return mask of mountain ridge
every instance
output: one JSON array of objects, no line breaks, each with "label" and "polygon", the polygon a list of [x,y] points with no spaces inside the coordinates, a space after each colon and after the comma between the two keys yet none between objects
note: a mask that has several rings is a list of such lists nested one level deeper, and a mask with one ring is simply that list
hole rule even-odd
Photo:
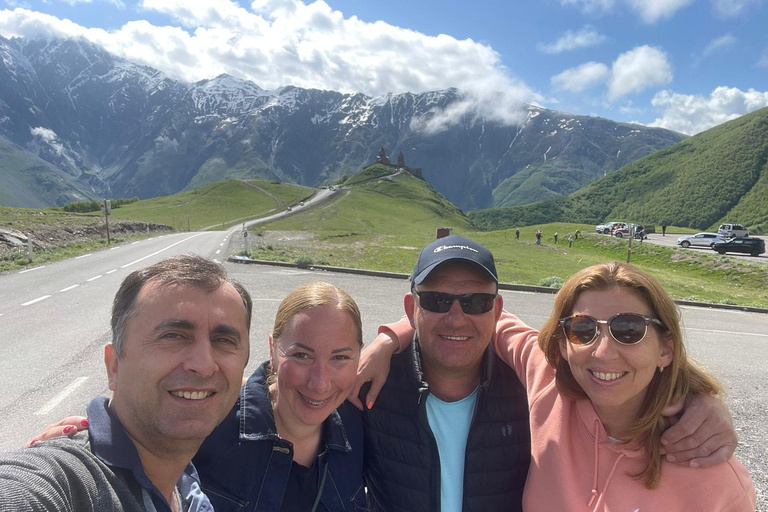
[{"label": "mountain ridge", "polygon": [[646,224],[663,224],[713,230],[722,222],[736,222],[746,225],[752,233],[768,232],[768,155],[768,108],[763,108],[720,125],[635,161],[570,195],[527,205],[470,212],[469,217],[482,229],[496,229],[568,219],[573,222],[598,223],[609,220],[624,220]]},{"label": "mountain ridge", "polygon": [[515,126],[487,119],[470,109],[451,126],[439,125],[446,111],[464,105],[468,96],[457,89],[416,93],[389,94],[378,97],[284,86],[268,92],[252,82],[225,75],[193,83],[183,83],[147,66],[136,65],[82,39],[0,39],[0,136],[73,177],[82,197],[153,197],[185,190],[228,177],[273,179],[307,186],[330,183],[371,163],[380,146],[395,154],[402,150],[410,166],[423,168],[426,181],[464,210],[524,202],[567,194],[641,156],[681,140],[685,136],[666,130],[562,113],[535,106],[520,106],[524,120]]}]

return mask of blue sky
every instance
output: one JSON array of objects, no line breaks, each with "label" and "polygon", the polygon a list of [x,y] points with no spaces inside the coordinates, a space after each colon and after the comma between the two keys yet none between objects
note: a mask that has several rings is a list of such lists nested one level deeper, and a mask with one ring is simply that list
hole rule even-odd
[{"label": "blue sky", "polygon": [[524,0],[520,1],[418,0],[329,0],[322,2],[275,0],[0,0],[0,33],[6,37],[54,34],[83,36],[128,59],[157,68],[177,78],[193,82],[225,73],[247,79],[266,89],[287,85],[379,95],[388,93],[417,92],[456,87],[467,93],[465,104],[446,118],[472,113],[504,123],[519,120],[522,102],[575,114],[596,115],[619,121],[631,121],[693,134],[768,104],[768,0]]}]

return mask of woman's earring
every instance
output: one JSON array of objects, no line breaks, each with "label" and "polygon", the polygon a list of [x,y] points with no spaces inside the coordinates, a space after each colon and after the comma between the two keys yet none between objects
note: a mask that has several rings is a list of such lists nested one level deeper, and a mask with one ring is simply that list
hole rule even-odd
[{"label": "woman's earring", "polygon": [[663,373],[665,367],[663,366],[659,366],[659,372],[660,374]]}]

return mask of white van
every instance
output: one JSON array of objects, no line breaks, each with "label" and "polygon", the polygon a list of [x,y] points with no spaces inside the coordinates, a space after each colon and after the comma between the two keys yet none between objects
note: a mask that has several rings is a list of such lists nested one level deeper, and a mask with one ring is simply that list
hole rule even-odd
[{"label": "white van", "polygon": [[748,230],[743,226],[739,224],[724,223],[720,225],[718,229],[718,233],[722,235],[726,238],[740,237],[749,236]]}]

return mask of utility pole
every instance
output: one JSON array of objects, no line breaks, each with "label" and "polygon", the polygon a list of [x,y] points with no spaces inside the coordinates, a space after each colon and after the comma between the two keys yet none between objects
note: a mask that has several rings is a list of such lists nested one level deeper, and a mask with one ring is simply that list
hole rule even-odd
[{"label": "utility pole", "polygon": [[105,221],[106,225],[107,237],[108,245],[110,245],[110,234],[109,230],[108,217],[111,212],[111,201],[105,198],[101,204],[101,208],[104,213]]},{"label": "utility pole", "polygon": [[247,229],[244,222],[243,224],[243,228],[244,248],[245,256],[248,257],[249,252],[248,241],[248,237],[247,239],[248,233]]},{"label": "utility pole", "polygon": [[634,235],[634,231],[635,227],[632,223],[628,224],[629,228],[628,230],[629,232],[629,237],[627,249],[627,263],[630,263],[631,252],[632,242]]}]

